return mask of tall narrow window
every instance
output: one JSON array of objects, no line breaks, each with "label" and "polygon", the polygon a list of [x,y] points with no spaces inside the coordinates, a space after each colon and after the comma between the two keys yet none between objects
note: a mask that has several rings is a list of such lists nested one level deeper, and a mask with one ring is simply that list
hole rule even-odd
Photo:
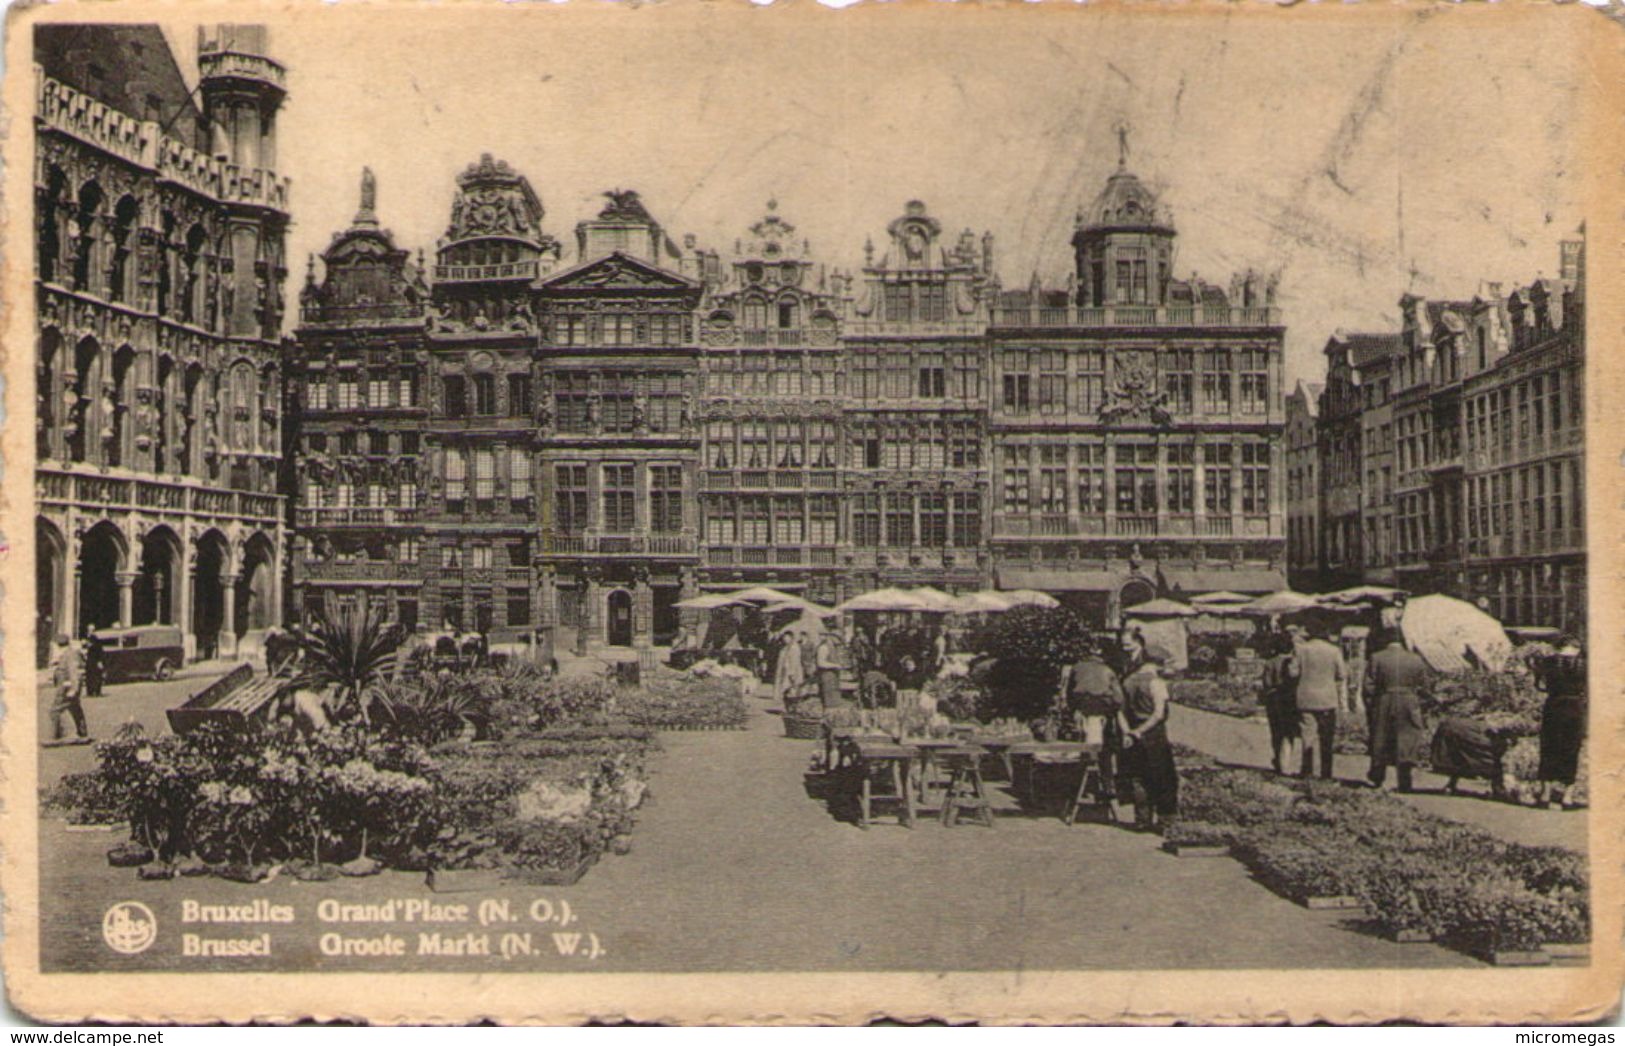
[{"label": "tall narrow window", "polygon": [[1076,464],[1077,509],[1081,515],[1101,517],[1107,509],[1106,495],[1105,448],[1101,443],[1077,445],[1074,449]]},{"label": "tall narrow window", "polygon": [[510,374],[507,379],[508,389],[508,412],[511,417],[529,417],[533,411],[532,388],[530,375],[525,374]]},{"label": "tall narrow window", "polygon": [[531,486],[532,471],[530,458],[525,451],[516,449],[510,452],[509,459],[510,478],[509,489],[509,498],[514,511],[523,511],[528,505],[532,491]]},{"label": "tall narrow window", "polygon": [[1204,463],[1204,507],[1208,516],[1228,516],[1232,510],[1231,475],[1232,447],[1228,444],[1210,444],[1203,447]]},{"label": "tall narrow window", "polygon": [[[445,416],[453,418],[467,417],[468,413],[467,391],[465,379],[459,375],[448,375],[443,378]],[[343,402],[343,385],[341,379],[341,396],[340,409],[345,409]]]},{"label": "tall narrow window", "polygon": [[1030,448],[1006,446],[1003,450],[1003,511],[1007,514],[1027,514],[1031,508]]},{"label": "tall narrow window", "polygon": [[1066,413],[1067,406],[1066,383],[1066,358],[1063,352],[1056,350],[1046,350],[1038,354],[1039,359],[1038,410],[1042,415],[1061,415]]},{"label": "tall narrow window", "polygon": [[1270,512],[1270,457],[1271,449],[1268,444],[1258,443],[1243,444],[1241,451],[1242,477],[1242,511],[1249,514],[1264,514]]},{"label": "tall narrow window", "polygon": [[1230,414],[1232,407],[1231,355],[1228,350],[1214,349],[1203,353],[1204,365],[1202,377],[1203,411],[1209,414]]},{"label": "tall narrow window", "polygon": [[944,398],[947,394],[947,373],[944,354],[937,352],[922,352],[917,359],[917,388],[916,393],[919,398]]},{"label": "tall narrow window", "polygon": [[895,548],[911,547],[914,543],[913,495],[905,493],[894,492],[886,494],[884,498],[885,518],[885,542],[887,546]]},{"label": "tall narrow window", "polygon": [[482,504],[489,503],[495,496],[495,454],[491,449],[481,448],[474,451],[474,498]]},{"label": "tall narrow window", "polygon": [[1243,414],[1260,415],[1268,412],[1268,371],[1269,355],[1265,350],[1249,349],[1241,352],[1242,370],[1240,378],[1241,410]]},{"label": "tall narrow window", "polygon": [[1166,469],[1167,483],[1167,510],[1174,514],[1191,514],[1195,508],[1195,492],[1194,475],[1195,447],[1191,444],[1177,444],[1166,447],[1167,463]]},{"label": "tall narrow window", "polygon": [[1163,355],[1164,373],[1164,386],[1167,408],[1171,413],[1178,415],[1191,414],[1193,407],[1193,353],[1189,350],[1173,350]]},{"label": "tall narrow window", "polygon": [[466,497],[467,466],[463,451],[456,448],[447,448],[444,453],[444,457],[446,501],[449,509],[460,512]]},{"label": "tall narrow window", "polygon": [[581,534],[588,525],[588,489],[587,468],[586,464],[559,464],[554,469],[555,501],[554,528],[558,534],[568,536]]},{"label": "tall narrow window", "polygon": [[676,534],[683,529],[682,508],[683,480],[681,465],[653,465],[649,467],[650,483],[650,529],[655,534]]},{"label": "tall narrow window", "polygon": [[628,533],[634,529],[636,492],[634,464],[606,464],[602,466],[602,486],[603,524],[605,532],[617,534]]},{"label": "tall narrow window", "polygon": [[1040,510],[1047,515],[1066,515],[1069,507],[1069,487],[1067,475],[1067,447],[1063,445],[1044,445],[1039,448],[1039,488]]}]

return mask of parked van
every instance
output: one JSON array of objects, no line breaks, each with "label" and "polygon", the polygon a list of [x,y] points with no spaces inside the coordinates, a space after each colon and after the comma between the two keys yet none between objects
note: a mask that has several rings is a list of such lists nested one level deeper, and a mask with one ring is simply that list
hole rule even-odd
[{"label": "parked van", "polygon": [[181,628],[170,625],[148,625],[128,628],[112,628],[95,631],[93,635],[102,644],[105,662],[105,684],[111,684],[147,680],[168,680],[185,660]]}]

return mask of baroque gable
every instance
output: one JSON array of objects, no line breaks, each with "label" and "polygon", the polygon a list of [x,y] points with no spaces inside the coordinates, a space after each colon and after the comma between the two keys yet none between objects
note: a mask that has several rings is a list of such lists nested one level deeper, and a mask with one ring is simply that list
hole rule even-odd
[{"label": "baroque gable", "polygon": [[558,293],[618,291],[699,292],[700,284],[687,278],[623,253],[616,253],[566,271],[545,281],[542,286],[545,293]]}]

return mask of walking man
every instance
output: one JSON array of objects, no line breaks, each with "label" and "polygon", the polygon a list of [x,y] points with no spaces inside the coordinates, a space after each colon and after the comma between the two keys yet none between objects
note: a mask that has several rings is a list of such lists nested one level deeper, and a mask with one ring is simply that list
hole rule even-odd
[{"label": "walking man", "polygon": [[1338,707],[1346,684],[1347,668],[1341,651],[1318,631],[1295,647],[1290,671],[1296,680],[1296,700],[1302,749],[1301,775],[1307,777],[1314,773],[1316,749],[1318,744],[1320,777],[1332,779]]},{"label": "walking man", "polygon": [[84,681],[83,652],[66,634],[60,634],[56,639],[57,649],[53,664],[53,680],[55,695],[48,712],[52,729],[52,743],[63,742],[62,717],[66,712],[74,722],[79,742],[84,743],[90,739],[81,700]]}]

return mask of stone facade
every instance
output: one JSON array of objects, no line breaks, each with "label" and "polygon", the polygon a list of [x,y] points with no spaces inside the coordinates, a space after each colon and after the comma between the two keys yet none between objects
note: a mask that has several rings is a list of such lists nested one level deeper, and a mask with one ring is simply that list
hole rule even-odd
[{"label": "stone facade", "polygon": [[285,97],[284,69],[268,55],[265,29],[241,25],[202,28],[198,40],[198,88],[190,92],[160,30],[152,26],[37,26],[36,31],[36,292],[39,337],[37,360],[37,597],[41,658],[53,634],[117,625],[172,624],[181,628],[189,657],[246,652],[281,616],[284,504],[278,492],[282,413],[279,347],[289,184],[275,173],[276,115]]},{"label": "stone facade", "polygon": [[992,234],[948,234],[923,201],[909,201],[854,275],[824,266],[773,202],[726,258],[687,239],[680,249],[633,191],[613,191],[599,216],[578,225],[571,261],[542,229],[541,202],[520,174],[487,157],[465,172],[433,273],[421,271],[378,225],[370,179],[356,220],[323,255],[323,277],[310,276],[292,359],[302,538],[294,582],[303,608],[334,592],[386,589],[397,614],[432,629],[479,630],[510,642],[537,632],[578,649],[667,643],[678,631],[677,601],[699,593],[767,583],[828,603],[883,585],[1043,587],[1102,622],[1150,594],[1226,587],[1258,593],[1285,584],[1280,320],[1270,281],[1249,273],[1225,288],[1171,278],[1174,232],[1136,177],[1120,169],[1076,227],[1076,269],[1064,289],[1003,292],[995,275]]},{"label": "stone facade", "polygon": [[1474,602],[1508,625],[1580,629],[1585,622],[1584,447],[1584,241],[1562,243],[1562,275],[1505,293],[1490,283],[1471,299],[1439,302],[1408,294],[1400,300],[1401,330],[1392,334],[1338,334],[1326,345],[1327,379],[1316,424],[1320,474],[1321,545],[1312,558],[1294,549],[1293,573],[1308,587],[1324,589],[1364,583],[1395,585],[1414,593],[1443,592]]}]

